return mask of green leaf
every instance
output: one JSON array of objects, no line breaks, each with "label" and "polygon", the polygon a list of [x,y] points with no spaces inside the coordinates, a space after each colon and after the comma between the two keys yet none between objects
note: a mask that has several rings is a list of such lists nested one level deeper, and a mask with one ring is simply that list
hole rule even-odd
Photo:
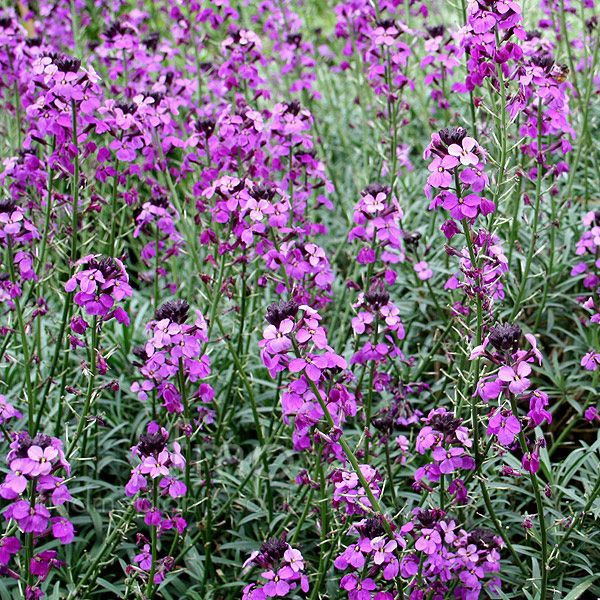
[{"label": "green leaf", "polygon": [[579,598],[593,583],[599,580],[599,576],[593,575],[588,577],[582,581],[565,596],[563,600],[575,600]]}]

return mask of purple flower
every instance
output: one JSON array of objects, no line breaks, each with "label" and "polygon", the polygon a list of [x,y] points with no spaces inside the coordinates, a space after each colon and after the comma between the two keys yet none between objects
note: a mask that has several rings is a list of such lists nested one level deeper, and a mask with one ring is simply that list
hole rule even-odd
[{"label": "purple flower", "polygon": [[516,436],[521,430],[520,421],[513,415],[505,416],[498,412],[490,418],[487,431],[488,435],[493,434],[497,436],[499,443],[505,446],[509,446],[513,443]]},{"label": "purple flower", "polygon": [[307,376],[311,381],[316,382],[321,378],[322,372],[328,365],[327,359],[322,356],[308,354],[305,358],[296,358],[290,361],[288,367],[291,373],[297,373],[304,370]]},{"label": "purple flower", "polygon": [[444,158],[436,157],[428,167],[431,174],[428,178],[428,183],[433,187],[447,189],[453,184],[453,176],[450,170],[457,166],[459,164],[459,160],[453,156],[446,155]]},{"label": "purple flower", "polygon": [[361,569],[364,565],[366,560],[364,556],[372,551],[371,542],[368,538],[361,538],[358,542],[347,547],[345,551],[336,560],[334,564],[339,569],[346,569],[349,563],[353,568]]},{"label": "purple flower", "polygon": [[285,551],[283,559],[289,564],[290,568],[296,573],[304,569],[304,565],[302,553],[298,550],[291,548]]},{"label": "purple flower", "polygon": [[371,600],[371,591],[378,589],[373,579],[369,578],[362,580],[356,574],[352,573],[343,577],[340,583],[341,588],[349,592],[348,595],[349,600]]},{"label": "purple flower", "polygon": [[442,540],[440,534],[437,530],[425,528],[421,530],[420,534],[415,543],[415,549],[426,553],[427,554],[435,554],[441,546]]},{"label": "purple flower", "polygon": [[67,520],[61,517],[54,517],[50,519],[52,526],[52,532],[55,538],[59,539],[63,544],[68,544],[73,540],[75,531],[73,525]]},{"label": "purple flower", "polygon": [[23,499],[5,508],[4,515],[7,520],[11,518],[15,519],[18,523],[23,532],[28,532],[41,533],[47,528],[48,518],[51,516],[48,510],[43,504],[35,504],[33,508],[29,505],[31,504]]},{"label": "purple flower", "polygon": [[51,568],[67,564],[57,559],[56,560],[57,552],[52,550],[48,550],[37,554],[31,559],[30,568],[32,574],[38,576],[43,582],[47,577]]},{"label": "purple flower", "polygon": [[169,495],[173,498],[177,498],[185,495],[187,491],[186,485],[182,482],[174,478],[170,477],[164,477],[160,482],[160,489],[167,489]]},{"label": "purple flower", "polygon": [[414,265],[414,269],[417,273],[419,279],[423,280],[427,280],[433,277],[433,271],[428,265],[427,261],[420,261]]},{"label": "purple flower", "polygon": [[145,457],[140,468],[142,474],[149,474],[152,479],[163,476],[166,476],[170,473],[167,464],[170,458],[169,453],[164,450],[159,453],[157,457],[151,456]]},{"label": "purple flower", "polygon": [[48,492],[52,491],[52,503],[57,506],[72,500],[70,493],[62,478],[50,475],[44,475],[38,479],[37,490],[40,492]]},{"label": "purple flower", "polygon": [[267,326],[263,333],[263,338],[265,342],[264,346],[270,353],[275,354],[284,353],[292,347],[292,341],[287,335],[292,332],[295,326],[294,322],[290,319],[284,319],[278,326],[272,325]]},{"label": "purple flower", "polygon": [[17,553],[21,547],[20,541],[14,536],[8,536],[10,537],[0,538],[0,565],[8,565],[10,561],[10,556]]},{"label": "purple flower", "polygon": [[26,459],[16,459],[11,462],[11,471],[13,472],[7,474],[5,480],[0,488],[0,495],[4,498],[9,499],[13,499],[25,491],[28,481],[24,473],[24,469],[30,469],[31,467],[30,462]]},{"label": "purple flower", "polygon": [[50,473],[52,469],[52,462],[58,455],[57,449],[51,446],[43,449],[38,446],[32,446],[28,449],[27,458],[33,463],[29,469],[27,469],[27,474],[33,477],[41,475],[46,475]]},{"label": "purple flower", "polygon": [[433,457],[435,461],[439,463],[439,468],[441,473],[446,474],[451,473],[457,469],[461,468],[463,461],[461,457],[464,453],[464,449],[456,447],[452,447],[445,449],[441,447],[438,447],[433,450]]},{"label": "purple flower", "polygon": [[462,141],[461,145],[455,144],[451,144],[448,148],[448,152],[450,155],[459,159],[461,164],[465,166],[474,166],[479,163],[479,159],[477,155],[473,150],[480,150],[478,144],[473,138],[466,136]]},{"label": "purple flower", "polygon": [[121,261],[115,258],[107,258],[100,255],[89,255],[77,261],[77,265],[87,267],[69,279],[65,285],[65,291],[74,292],[79,288],[74,297],[75,303],[85,308],[86,312],[90,315],[102,316],[106,320],[118,315],[120,323],[129,319],[122,308],[115,316],[115,311],[110,312],[116,301],[121,301],[124,297],[132,295],[133,291],[128,282],[129,278]]},{"label": "purple flower", "polygon": [[393,552],[397,546],[397,542],[394,540],[389,540],[384,536],[379,536],[371,540],[371,545],[373,549],[373,560],[376,565],[380,565],[392,558]]},{"label": "purple flower", "polygon": [[288,572],[293,570],[288,567],[284,567],[276,573],[271,570],[262,573],[262,577],[270,581],[263,587],[264,592],[267,597],[286,596],[290,589],[290,585],[286,579],[289,577]]},{"label": "purple flower", "polygon": [[516,367],[506,366],[501,367],[498,373],[499,380],[509,384],[508,387],[513,394],[521,394],[529,387],[531,382],[527,377],[531,372],[531,368],[528,363],[522,361],[517,364]]},{"label": "purple flower", "polygon": [[523,456],[522,461],[522,467],[524,470],[535,474],[539,469],[539,456],[535,453],[528,452]]}]

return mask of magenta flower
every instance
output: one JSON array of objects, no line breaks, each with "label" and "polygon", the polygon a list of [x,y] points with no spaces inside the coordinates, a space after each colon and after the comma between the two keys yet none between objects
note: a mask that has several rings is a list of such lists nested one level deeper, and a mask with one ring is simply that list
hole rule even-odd
[{"label": "magenta flower", "polygon": [[28,501],[22,500],[11,505],[5,510],[4,515],[7,520],[11,518],[15,519],[18,523],[23,532],[32,532],[40,534],[46,529],[50,514],[47,508],[41,504],[37,504],[32,508]]},{"label": "magenta flower", "polygon": [[23,219],[23,215],[20,209],[18,209],[9,214],[5,212],[0,213],[0,228],[7,234],[14,235],[20,232]]},{"label": "magenta flower", "polygon": [[134,561],[138,563],[143,570],[148,571],[151,569],[152,563],[152,556],[150,550],[150,544],[145,544],[141,553],[137,554],[134,558]]},{"label": "magenta flower", "polygon": [[448,148],[449,154],[459,159],[461,164],[465,166],[474,166],[479,163],[479,159],[477,155],[473,150],[478,150],[479,148],[478,144],[473,138],[466,136],[462,141],[461,145],[455,144],[451,144]]},{"label": "magenta flower", "polygon": [[455,168],[459,163],[459,160],[453,156],[446,155],[442,158],[436,156],[427,168],[431,173],[428,178],[427,182],[433,187],[447,189],[453,184],[453,176],[451,169]]},{"label": "magenta flower", "polygon": [[501,367],[498,373],[498,376],[501,381],[508,383],[509,390],[514,394],[521,394],[529,387],[531,382],[527,377],[531,372],[531,368],[528,363],[522,361],[517,364],[516,367],[506,366]]},{"label": "magenta flower", "polygon": [[127,324],[129,315],[122,308],[112,309],[116,301],[121,301],[124,297],[132,295],[133,291],[128,282],[129,278],[121,261],[115,258],[107,258],[100,255],[89,255],[77,261],[77,265],[88,267],[69,279],[65,285],[65,291],[70,292],[76,292],[74,298],[75,303],[83,307],[89,315],[103,316],[105,321],[114,317],[118,322]]},{"label": "magenta flower", "polygon": [[421,535],[417,539],[415,543],[415,549],[426,553],[427,554],[435,554],[441,546],[442,540],[440,534],[437,530],[425,528],[420,531]]},{"label": "magenta flower", "polygon": [[292,570],[288,567],[284,567],[276,573],[271,570],[262,573],[262,577],[269,580],[263,588],[264,592],[267,597],[281,597],[286,595],[290,590],[290,585],[287,580],[288,572]]},{"label": "magenta flower", "polygon": [[348,595],[349,600],[371,600],[371,592],[377,588],[377,587],[373,579],[369,578],[362,580],[359,579],[358,575],[351,573],[343,577],[339,586],[349,592]]},{"label": "magenta flower", "polygon": [[57,449],[51,446],[44,449],[38,446],[33,446],[28,449],[27,457],[33,464],[28,470],[27,474],[33,477],[41,475],[46,475],[50,473],[52,469],[52,462],[58,455]]},{"label": "magenta flower", "polygon": [[463,459],[461,457],[464,453],[464,448],[452,447],[445,449],[441,447],[438,447],[433,450],[433,457],[435,461],[439,463],[439,468],[441,473],[446,474],[450,473],[462,467],[463,463]]},{"label": "magenta flower", "polygon": [[141,473],[149,474],[152,479],[163,476],[167,476],[169,473],[169,469],[166,465],[169,461],[169,453],[164,450],[159,453],[157,457],[149,456],[145,458],[140,467]]},{"label": "magenta flower", "polygon": [[433,277],[433,270],[431,269],[426,261],[420,261],[414,265],[414,269],[417,273],[418,278],[424,281],[429,279]]},{"label": "magenta flower", "polygon": [[290,372],[297,373],[304,370],[309,379],[314,382],[318,381],[321,377],[322,371],[328,366],[328,362],[325,357],[316,355],[307,355],[306,358],[298,358],[291,360],[288,366]]},{"label": "magenta flower", "polygon": [[355,332],[360,335],[364,333],[366,329],[366,326],[371,324],[374,319],[373,313],[368,312],[364,311],[360,311],[357,316],[352,318],[352,327]]},{"label": "magenta flower", "polygon": [[312,341],[317,348],[324,349],[327,347],[327,339],[325,329],[319,325],[319,321],[313,318],[305,317],[303,321],[303,327],[299,329],[296,335],[297,341],[302,344]]},{"label": "magenta flower", "polygon": [[487,431],[488,435],[492,434],[496,435],[500,444],[507,446],[509,446],[513,443],[516,436],[521,430],[520,421],[513,415],[509,415],[507,418],[498,412],[490,418]]},{"label": "magenta flower", "polygon": [[476,167],[463,169],[460,174],[460,180],[464,183],[471,186],[472,190],[477,193],[481,192],[489,183],[489,179],[487,175],[483,170],[483,165],[479,163]]},{"label": "magenta flower", "polygon": [[584,366],[587,370],[594,371],[597,369],[600,364],[600,353],[597,353],[592,350],[583,356],[580,363],[583,368]]},{"label": "magenta flower", "polygon": [[263,337],[265,341],[264,347],[272,354],[276,354],[283,353],[290,349],[292,345],[292,341],[287,335],[292,332],[295,326],[294,322],[290,319],[284,319],[278,326],[272,325],[268,325],[263,332]]},{"label": "magenta flower", "polygon": [[339,569],[346,569],[349,564],[355,568],[360,569],[364,566],[366,560],[364,556],[372,551],[371,542],[368,538],[361,538],[358,542],[347,547],[345,551],[336,560],[334,564]]},{"label": "magenta flower", "polygon": [[182,482],[174,478],[168,477],[164,477],[160,482],[160,488],[168,491],[169,496],[173,498],[177,498],[185,495],[187,491],[186,485]]},{"label": "magenta flower", "polygon": [[30,567],[31,573],[39,577],[43,582],[47,577],[51,568],[67,564],[57,559],[56,560],[57,552],[52,550],[48,550],[37,554],[31,559]]},{"label": "magenta flower", "polygon": [[303,571],[304,567],[303,557],[301,552],[297,550],[292,548],[288,548],[284,554],[284,559],[289,565],[292,571],[296,572]]},{"label": "magenta flower", "polygon": [[524,470],[535,474],[539,469],[539,457],[536,453],[532,453],[528,452],[523,456],[522,461],[522,467]]},{"label": "magenta flower", "polygon": [[52,532],[55,538],[59,539],[60,543],[66,544],[71,543],[74,537],[75,530],[72,524],[67,520],[61,517],[54,517],[50,519],[52,526]]},{"label": "magenta flower", "polygon": [[25,491],[28,479],[25,476],[25,469],[31,470],[32,466],[31,462],[27,459],[16,459],[11,462],[11,471],[13,472],[7,474],[5,480],[0,488],[0,495],[4,498],[9,499],[13,499]]},{"label": "magenta flower", "polygon": [[481,203],[481,197],[476,194],[470,194],[464,197],[458,197],[454,194],[448,194],[445,199],[443,206],[445,209],[450,211],[450,216],[455,220],[460,221],[465,218],[474,218],[477,216],[479,207]]},{"label": "magenta flower", "polygon": [[424,454],[428,448],[432,447],[437,441],[437,436],[432,427],[428,426],[424,426],[421,430],[418,435],[416,441],[416,449],[419,453]]},{"label": "magenta flower", "polygon": [[386,536],[379,536],[371,540],[371,545],[374,551],[373,557],[375,565],[380,565],[392,558],[392,552],[397,548],[397,542],[394,540],[390,540],[386,541]]},{"label": "magenta flower", "polygon": [[10,561],[10,556],[17,553],[21,547],[20,541],[14,536],[2,538],[0,540],[0,565],[8,565]]},{"label": "magenta flower", "polygon": [[52,491],[52,503],[57,506],[72,500],[72,498],[63,478],[50,475],[41,476],[38,481],[37,490],[40,491],[48,492]]}]

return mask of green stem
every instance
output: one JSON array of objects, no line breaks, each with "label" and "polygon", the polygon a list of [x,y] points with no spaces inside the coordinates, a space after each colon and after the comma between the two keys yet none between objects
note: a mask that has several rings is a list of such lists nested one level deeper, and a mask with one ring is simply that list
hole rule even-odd
[{"label": "green stem", "polygon": [[393,472],[391,463],[389,445],[389,441],[390,440],[386,439],[385,444],[386,466],[388,473],[390,493],[391,493],[392,501],[395,511],[398,511],[398,506],[395,489],[393,476]]},{"label": "green stem", "polygon": [[71,229],[72,227],[71,238],[71,253],[70,258],[73,263],[77,261],[78,247],[78,231],[79,209],[79,185],[80,171],[76,111],[75,101],[71,100],[71,104],[72,114],[73,144],[75,148],[74,167],[74,175],[72,181],[72,193],[73,199]]},{"label": "green stem", "polygon": [[109,252],[108,256],[113,257],[115,256],[115,248],[117,225],[117,206],[119,170],[119,160],[116,158],[115,167],[115,173],[113,183],[111,207],[111,214],[112,212],[109,245]]},{"label": "green stem", "polygon": [[[373,358],[370,365],[369,378],[369,387],[367,392],[367,396],[365,410],[365,426],[368,430],[371,425],[371,419],[372,405],[374,386],[374,379],[376,362]],[[375,316],[374,331],[374,341],[373,348],[377,347],[379,334],[379,308],[378,308]],[[365,436],[365,440],[364,444],[365,448],[365,461],[368,461],[369,455],[369,436]]]},{"label": "green stem", "polygon": [[[154,583],[153,579],[156,572],[158,543],[157,540],[158,525],[152,525],[152,535],[151,544],[152,560],[150,572],[148,578],[146,592],[146,596],[151,599],[153,595],[152,591]],[[158,481],[155,479],[152,484],[153,488],[153,509],[157,509],[158,499]]]},{"label": "green stem", "polygon": [[487,510],[497,532],[502,538],[514,560],[524,576],[528,576],[528,572],[511,543],[504,529],[498,519],[495,512],[487,489],[483,480],[480,477],[479,481],[484,500]]},{"label": "green stem", "polygon": [[[540,600],[546,600],[547,583],[549,571],[547,533],[545,521],[544,508],[539,488],[538,478],[536,474],[530,471],[529,476],[533,487],[540,525],[541,551],[542,555],[540,568],[541,572],[541,583]],[[522,426],[518,436],[521,449],[524,455],[528,452],[527,442]],[[513,415],[518,418],[518,409],[515,396],[510,393],[510,402]]]},{"label": "green stem", "polygon": [[[379,514],[383,514],[379,501],[375,497],[361,470],[358,462],[354,453],[351,449],[342,432],[339,442],[344,452],[356,474],[374,511]],[[319,390],[314,382],[307,378],[309,384],[324,414],[326,421],[331,429],[335,429],[335,423]],[[388,522],[384,518],[383,525],[389,535],[394,535]],[[301,357],[300,351],[295,340],[292,340],[297,357]]]},{"label": "green stem", "polygon": [[[180,392],[184,409],[184,418],[186,427],[192,427],[189,403],[187,398],[185,376],[185,370],[183,358],[179,358],[178,372]],[[186,459],[184,480],[188,493],[185,498],[184,505],[184,510],[187,510],[187,498],[191,491],[191,480],[190,476],[191,470],[191,443],[192,445],[191,435],[186,432],[185,435],[186,440],[185,453],[185,459]]]},{"label": "green stem", "polygon": [[90,372],[87,391],[83,410],[80,416],[77,430],[70,444],[66,453],[66,460],[69,460],[75,448],[76,444],[84,429],[90,410],[93,397],[94,387],[97,369],[96,359],[97,355],[99,338],[97,323],[97,318],[95,315],[92,322]]},{"label": "green stem", "polygon": [[[600,493],[600,477],[598,477],[586,504],[580,515],[585,515],[590,509],[593,503]],[[563,546],[569,538],[575,529],[575,528],[578,523],[578,518],[573,518],[573,519],[564,535],[556,547],[559,552]]]},{"label": "green stem", "polygon": [[[35,435],[38,431],[43,413],[48,399],[50,388],[53,382],[53,378],[62,350],[65,364],[64,368],[66,369],[68,360],[69,346],[68,341],[65,349],[63,346],[63,342],[71,307],[73,296],[73,292],[68,292],[65,297],[59,330],[55,346],[54,353],[44,389],[41,398],[41,402],[37,411],[37,415],[34,428],[31,435]],[[59,409],[62,405],[62,393],[63,385],[61,388],[58,399]]]},{"label": "green stem", "polygon": [[[559,447],[565,437],[569,434],[572,429],[579,421],[580,416],[576,415],[561,431],[559,435],[548,450],[548,455],[550,459],[552,456]],[[596,397],[594,393],[590,392],[586,401],[581,410],[582,415],[591,403]],[[594,371],[592,389],[597,390],[599,370]]]},{"label": "green stem", "polygon": [[535,200],[532,230],[532,236],[526,259],[525,267],[522,276],[514,306],[509,318],[511,323],[520,311],[520,307],[523,296],[528,280],[536,244],[539,219],[539,211],[542,192],[541,191],[543,171],[544,156],[542,150],[542,108],[540,104],[538,107],[538,134],[537,138],[538,142],[538,163],[536,183],[536,196]]},{"label": "green stem", "polygon": [[104,558],[111,555],[115,544],[119,535],[123,536],[127,528],[137,513],[132,503],[122,516],[119,523],[106,538],[102,546],[95,555],[94,559],[78,582],[74,589],[68,594],[67,600],[74,600],[81,597],[79,593],[83,588],[93,584],[98,576],[97,570]]},{"label": "green stem", "polygon": [[[27,339],[21,304],[19,295],[16,295],[13,300],[17,316],[17,320],[21,339],[24,364],[23,365],[25,376],[25,386],[27,394],[28,416],[28,425],[30,432],[34,430],[35,400],[31,379],[31,364]],[[16,285],[18,280],[15,273],[13,249],[12,245],[13,243],[12,237],[9,237],[7,245],[8,257],[7,259],[11,280]]]}]

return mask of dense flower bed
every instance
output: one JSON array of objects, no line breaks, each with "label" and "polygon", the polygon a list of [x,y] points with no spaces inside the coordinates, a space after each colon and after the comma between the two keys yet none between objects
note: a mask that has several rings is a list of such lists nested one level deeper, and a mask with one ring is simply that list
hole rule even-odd
[{"label": "dense flower bed", "polygon": [[0,597],[121,598],[424,600],[498,598],[593,598],[600,597],[598,385],[600,370],[600,174],[597,142],[600,29],[595,1],[413,0],[277,0],[159,1],[19,0],[0,12],[0,101],[2,110],[0,228],[1,363],[0,442],[5,460],[1,486]]}]

